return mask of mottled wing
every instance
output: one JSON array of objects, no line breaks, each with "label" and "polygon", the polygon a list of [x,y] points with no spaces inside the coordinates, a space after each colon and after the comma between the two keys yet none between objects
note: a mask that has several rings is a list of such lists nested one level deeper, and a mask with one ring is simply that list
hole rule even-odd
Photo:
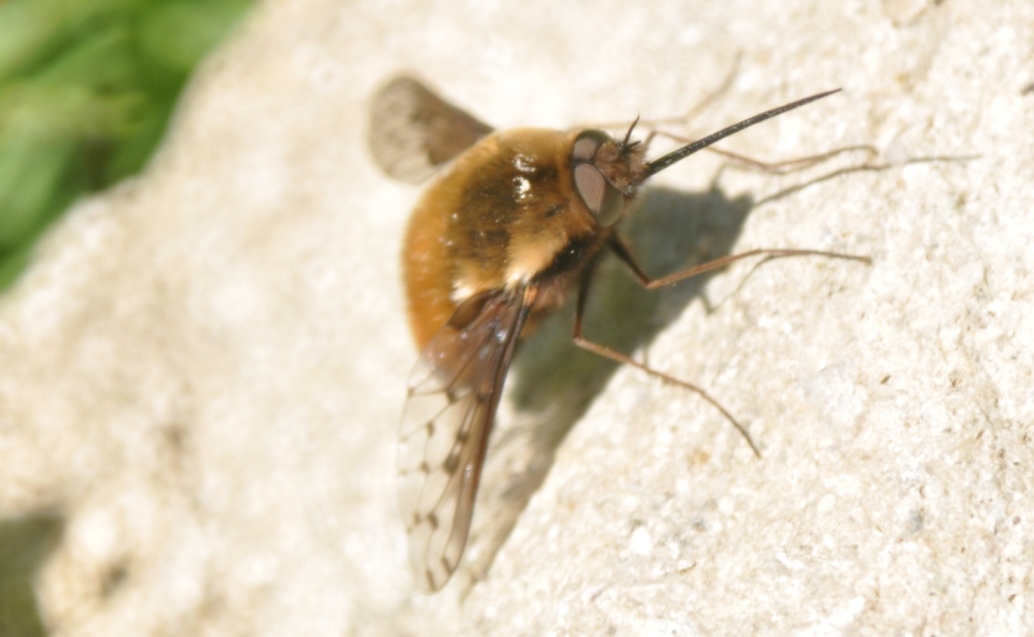
[{"label": "mottled wing", "polygon": [[368,142],[373,157],[378,166],[391,177],[410,183],[420,183],[435,173],[438,168],[491,132],[492,128],[462,110],[443,100],[415,78],[401,75],[391,81],[377,92],[371,101]]},{"label": "mottled wing", "polygon": [[[500,292],[486,298],[476,315],[463,326],[448,324],[439,331],[425,349],[411,375],[398,444],[398,465],[400,506],[409,539],[410,557],[418,585],[428,593],[443,587],[457,567],[467,541],[488,438],[517,338],[528,314],[522,295]],[[460,307],[456,317],[470,308]]]}]

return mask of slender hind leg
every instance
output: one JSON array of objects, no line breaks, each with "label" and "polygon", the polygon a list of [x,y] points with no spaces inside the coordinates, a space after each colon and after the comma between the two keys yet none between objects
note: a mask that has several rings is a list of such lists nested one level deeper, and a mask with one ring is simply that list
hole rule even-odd
[{"label": "slender hind leg", "polygon": [[[869,257],[824,251],[795,249],[757,249],[716,259],[655,279],[646,274],[633,255],[629,246],[616,234],[612,234],[608,246],[628,268],[641,285],[649,291],[711,271],[722,268],[732,263],[746,258],[760,256],[764,260],[797,256],[819,256],[871,263]],[[630,365],[666,382],[682,387],[696,393],[718,410],[740,433],[756,456],[760,457],[760,452],[746,428],[732,416],[728,410],[699,386],[655,369],[605,345],[586,338],[583,334],[583,318],[594,268],[588,268],[579,285],[573,332],[573,341],[578,347],[622,364]]]}]

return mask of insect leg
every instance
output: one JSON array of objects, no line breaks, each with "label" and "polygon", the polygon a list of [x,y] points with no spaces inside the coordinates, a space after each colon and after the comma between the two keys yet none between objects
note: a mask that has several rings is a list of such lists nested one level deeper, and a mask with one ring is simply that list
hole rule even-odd
[{"label": "insect leg", "polygon": [[[738,430],[756,456],[760,458],[760,452],[745,427],[734,418],[731,413],[699,386],[677,378],[641,363],[624,354],[602,344],[586,339],[582,333],[582,320],[591,283],[593,269],[592,264],[583,273],[579,285],[572,338],[576,346],[619,363],[629,365],[661,380],[684,388],[697,394],[714,407]],[[632,260],[626,262],[638,276],[648,279],[637,264]]]},{"label": "insect leg", "polygon": [[850,152],[863,152],[870,157],[878,156],[879,152],[875,147],[868,145],[853,145],[834,149],[823,153],[779,161],[766,161],[714,147],[708,148],[712,152],[732,160],[743,167],[777,175],[784,175],[799,171],[829,160],[839,155]]},{"label": "insect leg", "polygon": [[[741,50],[736,55],[729,69],[720,84],[680,115],[647,119],[642,119],[639,123],[642,127],[651,129],[650,137],[654,135],[657,127],[664,125],[675,125],[684,126],[707,108],[731,88],[735,79],[738,75],[743,55]],[[574,128],[618,129],[627,126],[627,121],[620,122],[597,122],[578,126]]]},{"label": "insect leg", "polygon": [[[822,153],[784,160],[772,161],[767,161],[711,146],[706,150],[727,158],[734,162],[733,166],[772,174],[785,175],[800,171],[832,159],[842,154],[853,152],[861,152],[871,158],[879,156],[879,150],[872,145],[851,145],[833,149]],[[652,130],[650,135],[665,137],[681,144],[691,143],[696,140],[681,135],[661,130]],[[859,165],[864,167],[871,165],[867,162]]]},{"label": "insect leg", "polygon": [[736,261],[751,257],[761,256],[766,259],[799,256],[819,256],[856,261],[871,264],[870,257],[835,252],[801,249],[755,249],[719,258],[655,279],[646,274],[636,260],[628,244],[616,234],[612,234],[608,244],[611,249],[646,289],[651,290],[666,286],[703,273],[722,268]]}]

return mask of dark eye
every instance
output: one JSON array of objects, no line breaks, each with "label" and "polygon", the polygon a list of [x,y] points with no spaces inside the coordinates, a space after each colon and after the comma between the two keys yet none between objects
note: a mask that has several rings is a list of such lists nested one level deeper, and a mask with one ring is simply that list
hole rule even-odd
[{"label": "dark eye", "polygon": [[572,162],[592,162],[595,154],[599,147],[608,141],[610,141],[610,137],[604,132],[597,130],[586,130],[579,134],[575,141],[571,155]]},{"label": "dark eye", "polygon": [[613,224],[620,218],[624,204],[624,197],[606,178],[595,165],[595,155],[603,144],[613,140],[601,131],[589,130],[582,133],[576,138],[571,154],[574,186],[579,196],[600,224],[605,227]]}]

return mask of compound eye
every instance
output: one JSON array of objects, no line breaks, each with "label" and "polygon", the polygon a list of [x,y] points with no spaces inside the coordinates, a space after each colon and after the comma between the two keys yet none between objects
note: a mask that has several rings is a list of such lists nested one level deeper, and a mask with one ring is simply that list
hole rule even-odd
[{"label": "compound eye", "polygon": [[587,130],[577,135],[571,153],[574,186],[579,196],[600,224],[606,227],[612,225],[620,218],[624,205],[624,197],[607,179],[596,165],[596,154],[605,143],[614,143],[608,134],[598,130]]},{"label": "compound eye", "polygon": [[590,162],[591,163],[597,151],[603,144],[611,139],[607,134],[602,131],[596,130],[586,130],[579,134],[575,141],[571,154],[571,159],[572,163]]},{"label": "compound eye", "polygon": [[624,204],[624,197],[604,176],[594,165],[587,163],[582,163],[574,165],[574,181],[575,189],[598,223],[605,227],[611,226],[620,218]]}]

